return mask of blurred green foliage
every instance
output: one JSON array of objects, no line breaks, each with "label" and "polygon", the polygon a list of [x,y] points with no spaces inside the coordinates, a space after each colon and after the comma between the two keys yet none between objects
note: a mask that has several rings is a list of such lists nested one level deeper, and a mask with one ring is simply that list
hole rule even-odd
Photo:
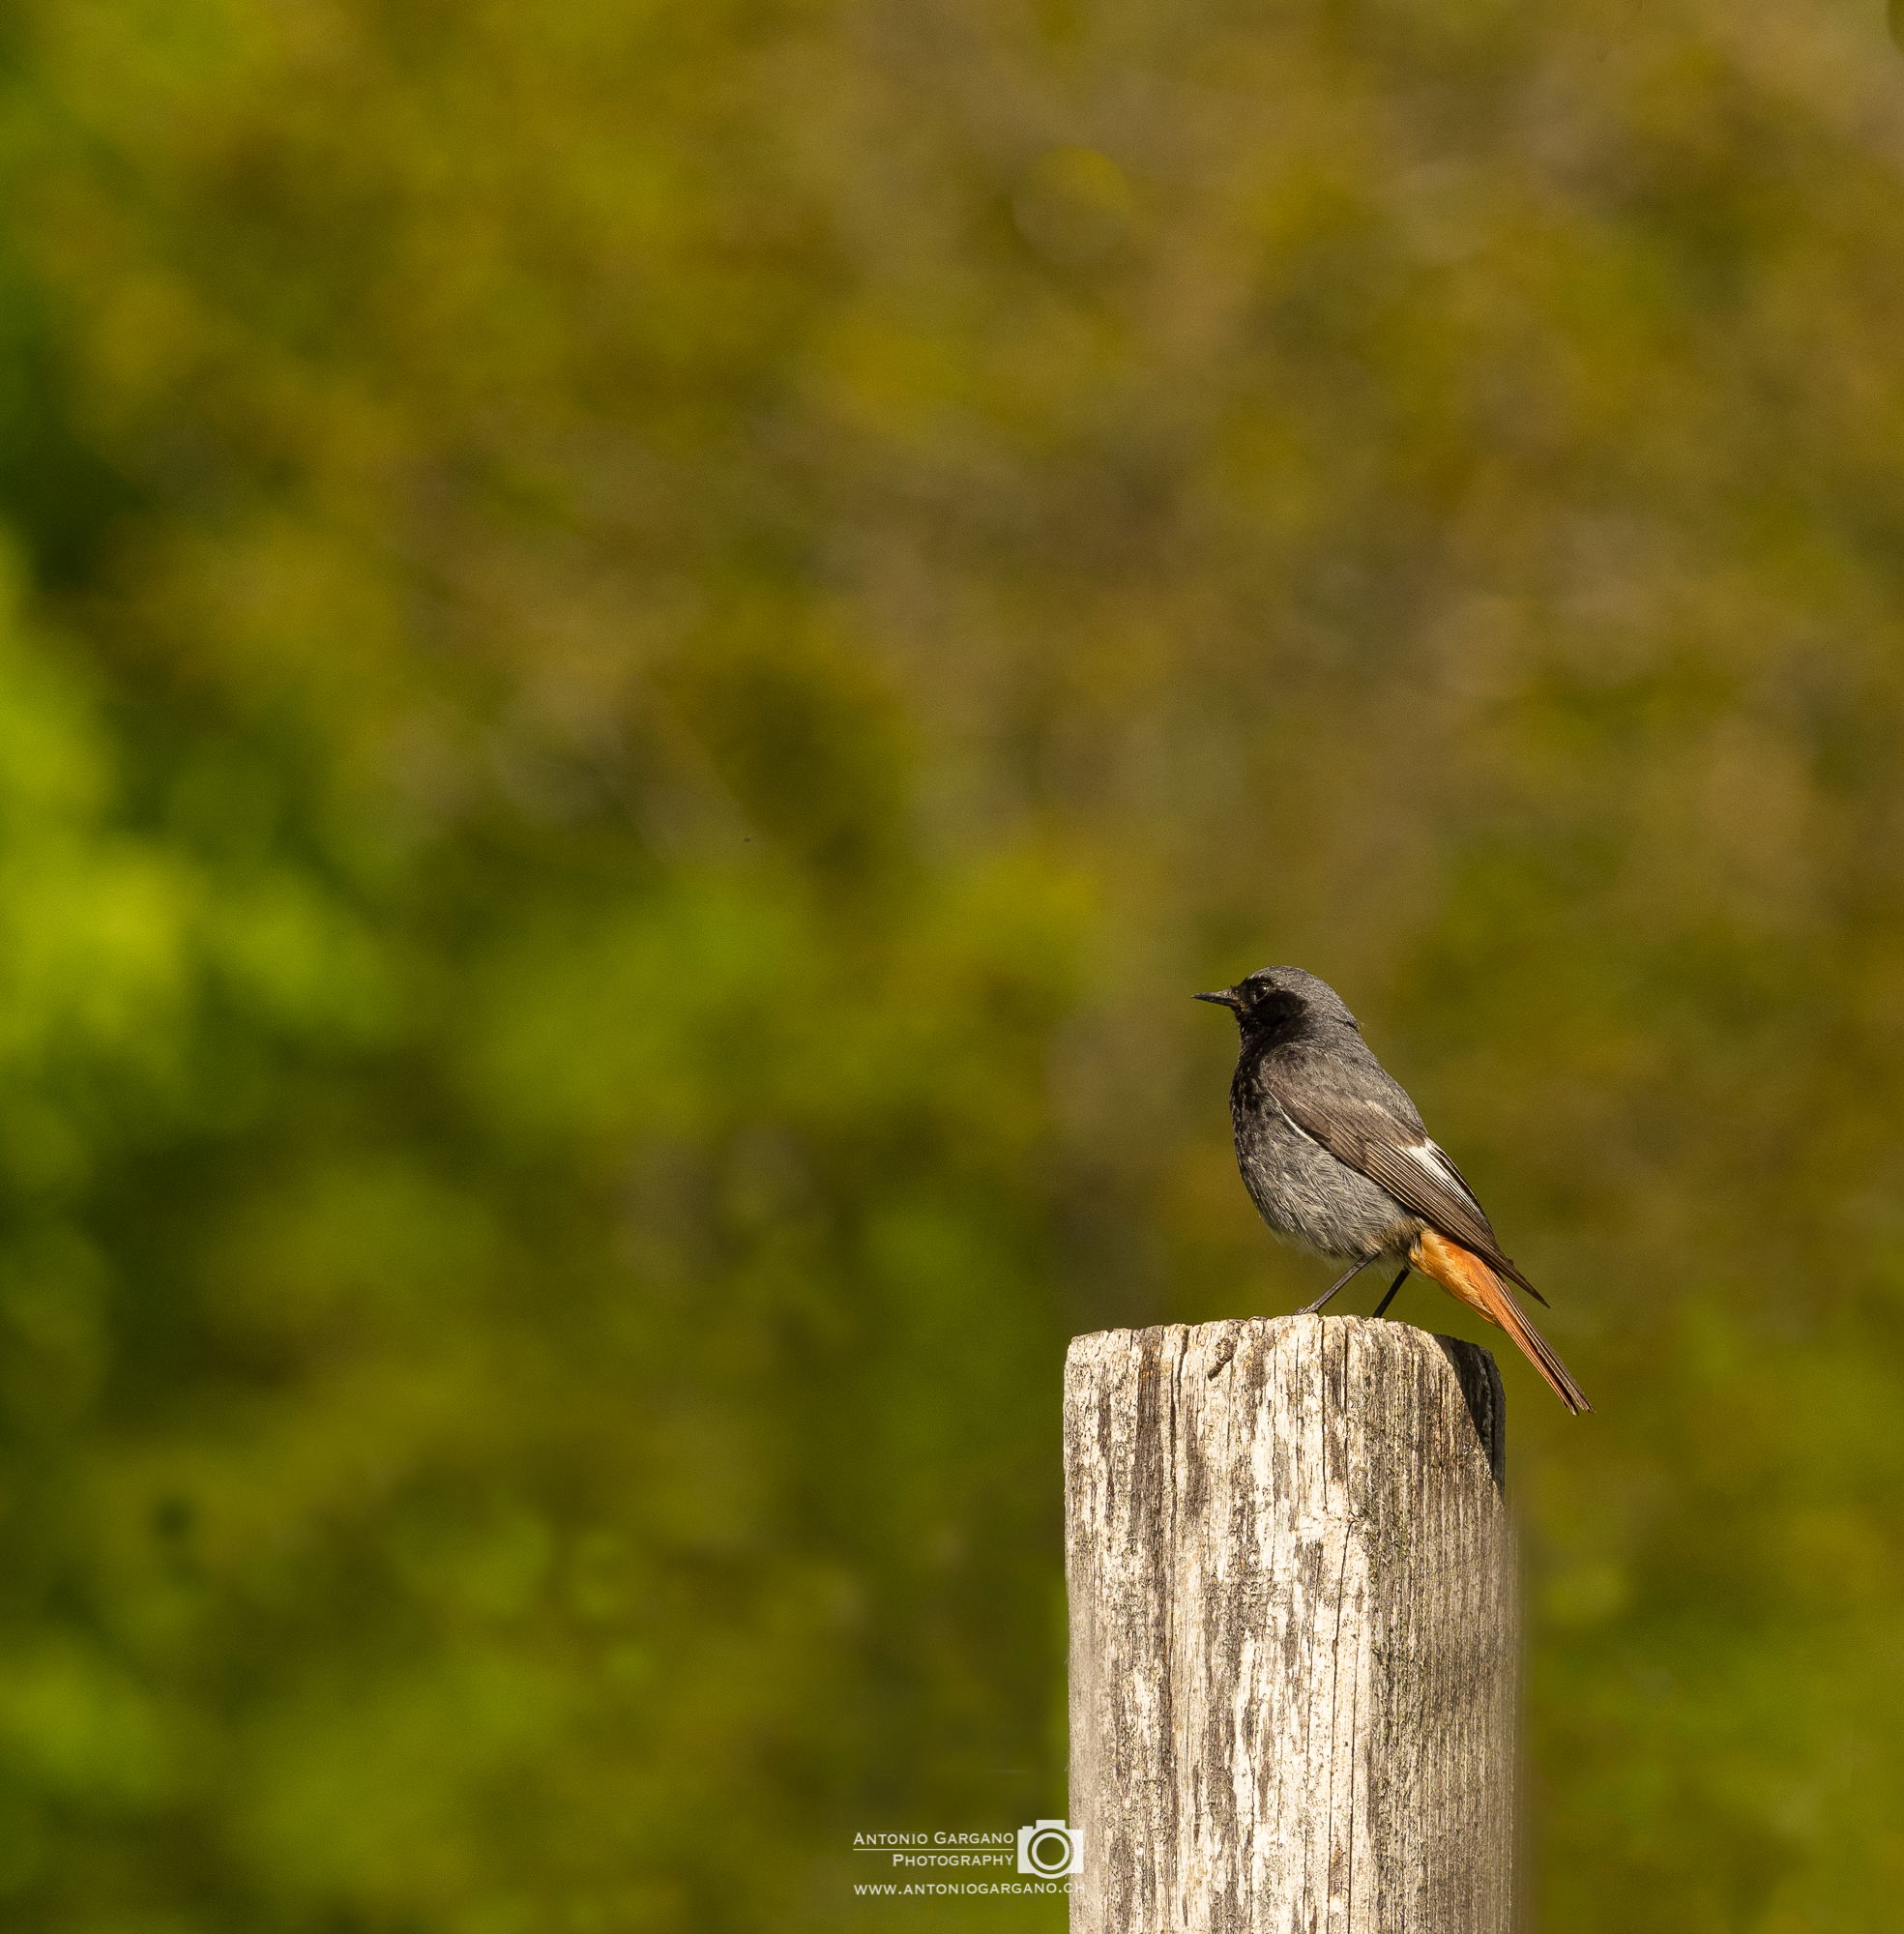
[{"label": "blurred green foliage", "polygon": [[[1286,1309],[1320,1285],[1255,1226],[1227,1154],[1228,1038],[1187,993],[1270,960],[1299,960],[1339,984],[1557,1304],[1551,1331],[1603,1412],[1574,1426],[1510,1363],[1534,1625],[1531,1706],[1542,1926],[1738,1934],[1879,1927],[1904,1873],[1904,74],[1875,7],[1442,5],[727,0],[448,7],[429,0],[15,0],[0,35],[0,512],[12,535],[0,652],[0,1897],[8,1923],[65,1934],[1056,1926],[1051,1904],[852,1906],[855,1831],[1008,1828],[1063,1806],[1056,1378],[1074,1329]],[[1397,1313],[1476,1333],[1418,1287]]]}]

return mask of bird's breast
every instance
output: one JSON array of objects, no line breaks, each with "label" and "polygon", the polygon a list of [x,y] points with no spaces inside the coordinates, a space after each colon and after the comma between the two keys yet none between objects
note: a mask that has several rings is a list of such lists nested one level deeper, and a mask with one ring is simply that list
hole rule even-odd
[{"label": "bird's breast", "polygon": [[1405,1247],[1420,1228],[1421,1222],[1377,1184],[1342,1162],[1292,1122],[1260,1082],[1245,1082],[1241,1069],[1232,1095],[1236,1153],[1243,1180],[1262,1218],[1276,1233],[1322,1255],[1336,1258],[1358,1257]]}]

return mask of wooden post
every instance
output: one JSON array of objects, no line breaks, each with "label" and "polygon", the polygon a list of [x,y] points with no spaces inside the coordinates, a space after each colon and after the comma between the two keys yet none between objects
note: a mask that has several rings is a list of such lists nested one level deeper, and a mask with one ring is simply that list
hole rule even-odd
[{"label": "wooden post", "polygon": [[1071,1825],[1082,1831],[1082,1865],[1070,1898],[1070,1934],[1507,1934],[1511,1922],[1516,1618],[1512,1542],[1502,1494],[1505,1403],[1493,1359],[1481,1348],[1391,1321],[1302,1315],[1083,1335],[1069,1349],[1066,1395],[1068,1572],[1070,1611]]}]

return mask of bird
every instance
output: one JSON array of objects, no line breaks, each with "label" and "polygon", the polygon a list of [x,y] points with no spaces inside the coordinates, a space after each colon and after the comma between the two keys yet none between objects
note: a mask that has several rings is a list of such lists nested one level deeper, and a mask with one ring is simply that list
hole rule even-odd
[{"label": "bird", "polygon": [[1298,967],[1262,968],[1224,989],[1193,996],[1233,1011],[1242,1042],[1230,1093],[1237,1159],[1247,1191],[1271,1230],[1317,1255],[1350,1265],[1303,1313],[1316,1313],[1361,1271],[1379,1261],[1401,1267],[1373,1314],[1381,1317],[1415,1270],[1507,1333],[1572,1414],[1593,1410],[1579,1385],[1519,1306],[1513,1284],[1545,1305],[1546,1300],[1504,1252],[1486,1214],[1450,1157],[1429,1137],[1417,1105],[1363,1040],[1359,1024],[1337,993],[1321,979]]}]

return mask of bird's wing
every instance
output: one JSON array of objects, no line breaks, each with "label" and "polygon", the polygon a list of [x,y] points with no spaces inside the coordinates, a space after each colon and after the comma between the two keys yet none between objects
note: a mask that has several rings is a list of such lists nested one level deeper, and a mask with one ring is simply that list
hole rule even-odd
[{"label": "bird's wing", "polygon": [[1502,1250],[1486,1215],[1451,1159],[1426,1134],[1411,1104],[1404,1112],[1377,1093],[1344,1092],[1340,1081],[1317,1081],[1299,1061],[1264,1068],[1265,1085],[1291,1121],[1339,1160],[1381,1186],[1408,1210],[1500,1271],[1541,1303],[1546,1302]]}]

